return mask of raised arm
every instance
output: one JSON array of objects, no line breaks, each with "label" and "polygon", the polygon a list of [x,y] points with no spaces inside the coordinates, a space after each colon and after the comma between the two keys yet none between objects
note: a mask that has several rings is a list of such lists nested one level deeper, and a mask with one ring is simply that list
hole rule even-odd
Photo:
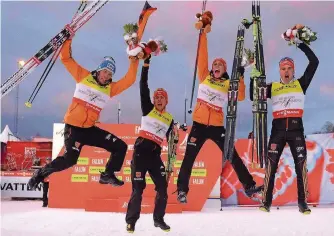
[{"label": "raised arm", "polygon": [[244,77],[242,76],[240,77],[239,86],[238,97],[238,101],[243,101],[245,98],[245,88]]},{"label": "raised arm", "polygon": [[139,60],[131,60],[130,58],[130,64],[128,70],[126,74],[123,78],[118,81],[114,83],[112,83],[111,88],[110,96],[112,97],[117,95],[121,93],[132,85],[133,85],[136,80],[136,76],[138,68]]},{"label": "raised arm", "polygon": [[84,68],[79,65],[72,57],[72,51],[71,49],[72,39],[69,39],[64,42],[64,43],[60,53],[60,59],[61,61],[72,76],[76,81],[78,83],[84,78],[88,75],[90,74],[90,72]]},{"label": "raised arm", "polygon": [[319,63],[319,61],[317,57],[314,53],[306,44],[302,43],[301,42],[298,46],[305,54],[307,57],[309,61],[309,63],[304,73],[301,78],[298,79],[300,83],[304,93],[305,94],[311,82],[318,67]]},{"label": "raised arm", "polygon": [[199,47],[198,64],[197,62],[198,70],[198,77],[201,82],[209,75],[208,62],[208,47],[207,38],[207,34],[203,32],[200,37]]},{"label": "raised arm", "polygon": [[146,59],[142,68],[140,83],[140,91],[141,105],[143,116],[146,116],[152,110],[154,106],[151,101],[150,96],[150,91],[148,85],[148,73],[149,69],[150,59]]}]

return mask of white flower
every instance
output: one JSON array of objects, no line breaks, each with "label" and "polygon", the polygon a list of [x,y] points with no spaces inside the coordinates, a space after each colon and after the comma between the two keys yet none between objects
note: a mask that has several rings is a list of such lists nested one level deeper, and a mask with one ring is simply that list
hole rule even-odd
[{"label": "white flower", "polygon": [[292,31],[292,35],[295,36],[296,36],[298,32],[299,31],[295,29],[295,30]]},{"label": "white flower", "polygon": [[301,36],[303,38],[307,37],[306,36],[306,33],[302,33]]}]

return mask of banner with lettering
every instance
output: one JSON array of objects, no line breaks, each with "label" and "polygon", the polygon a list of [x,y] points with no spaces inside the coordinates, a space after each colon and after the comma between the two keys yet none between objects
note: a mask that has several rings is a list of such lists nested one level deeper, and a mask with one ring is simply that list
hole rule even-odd
[{"label": "banner with lettering", "polygon": [[[309,190],[308,202],[316,204],[334,204],[334,133],[328,134],[318,134],[306,136],[307,159],[308,179],[308,192]],[[293,158],[290,149],[288,145],[286,145],[282,154],[279,164],[275,179],[275,184],[273,194],[273,205],[288,205],[297,203],[297,184],[296,175]],[[231,165],[227,164],[221,175],[221,197],[223,205],[259,205],[259,199],[252,200],[247,197]],[[245,139],[241,139],[236,141],[236,149],[253,176],[257,184],[262,184],[265,174],[264,169],[252,168],[251,161],[251,155],[252,151],[251,140]]]},{"label": "banner with lettering", "polygon": [[[82,150],[77,164],[69,169],[61,172],[54,173],[50,178],[49,206],[63,208],[84,208],[94,200],[96,204],[103,199],[109,200],[114,199],[122,199],[119,204],[124,205],[124,199],[129,199],[131,194],[131,173],[130,164],[132,157],[134,144],[139,134],[140,126],[132,124],[98,124],[99,127],[112,133],[120,138],[127,143],[128,148],[125,160],[122,169],[117,175],[121,180],[125,181],[125,185],[119,188],[115,188],[110,185],[102,185],[98,183],[100,175],[100,171],[104,171],[107,160],[109,159],[110,153],[103,149],[95,147],[84,146]],[[200,211],[204,205],[219,177],[221,172],[222,157],[218,148],[213,142],[209,141],[203,146],[194,164],[190,182],[190,191],[188,197],[189,203],[181,206],[182,210],[191,211]],[[188,136],[191,126],[187,132],[180,131],[180,140],[178,146],[177,160],[174,165],[174,172],[170,180],[168,190],[169,198],[167,203],[176,204],[176,194],[172,194],[176,189],[177,178],[182,162],[185,151]],[[63,135],[64,129],[64,124],[54,124],[53,143],[53,160],[64,152],[63,147],[64,139]],[[147,186],[144,192],[143,197],[147,199],[156,197],[153,182],[148,173],[146,179]],[[168,148],[165,140],[162,146],[162,158],[166,165]],[[123,211],[121,205],[119,211]]]},{"label": "banner with lettering", "polygon": [[18,171],[1,171],[1,196],[2,198],[9,197],[32,198],[42,198],[42,183],[39,184],[36,190],[33,190],[29,188],[27,184],[29,180],[33,174],[32,172]]}]

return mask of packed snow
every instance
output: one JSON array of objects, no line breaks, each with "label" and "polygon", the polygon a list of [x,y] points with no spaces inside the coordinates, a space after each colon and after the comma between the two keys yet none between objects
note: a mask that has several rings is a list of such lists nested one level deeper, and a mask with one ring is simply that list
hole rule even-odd
[{"label": "packed snow", "polygon": [[[273,236],[300,236],[305,235],[330,236],[334,236],[334,206],[320,207],[311,207],[312,212],[309,216],[300,214],[296,206],[282,207],[278,210],[274,207],[270,213],[261,212],[255,207],[226,207],[220,212],[220,201],[213,199],[206,202],[204,209],[200,212],[185,212],[181,214],[167,214],[165,217],[165,222],[171,226],[171,231],[167,233],[158,228],[154,228],[152,214],[142,214],[136,225],[136,229],[133,235],[143,235],[147,236],[166,235],[190,236],[201,235],[209,236],[220,235],[236,236],[240,235]],[[125,214],[118,213],[85,212],[84,210],[66,209],[42,208],[42,201],[23,201],[1,200],[1,235],[6,236],[43,236],[47,235],[52,236],[64,235],[82,236],[129,235],[126,231]]]}]

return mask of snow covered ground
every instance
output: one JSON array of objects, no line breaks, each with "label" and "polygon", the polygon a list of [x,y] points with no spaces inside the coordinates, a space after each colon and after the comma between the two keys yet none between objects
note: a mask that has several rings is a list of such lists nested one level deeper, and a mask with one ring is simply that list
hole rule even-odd
[{"label": "snow covered ground", "polygon": [[[334,206],[311,208],[313,214],[309,215],[303,215],[298,212],[297,207],[284,207],[279,209],[273,208],[271,213],[260,212],[257,208],[243,207],[238,208],[234,207],[225,208],[220,212],[220,200],[208,200],[202,212],[188,212],[181,214],[169,214],[165,216],[165,221],[171,226],[171,230],[168,234],[153,226],[152,214],[143,214],[137,223],[134,235],[156,236],[159,235],[177,235],[192,236],[199,235],[210,236],[221,235],[236,236],[240,235],[273,236],[300,236],[304,235],[321,236],[334,236]],[[125,229],[125,214],[117,213],[109,213],[87,212],[80,210],[41,208],[42,201],[17,201],[1,200],[1,236],[44,236],[48,235],[53,236],[63,236],[67,235],[76,236],[84,236],[88,235],[107,236],[129,235]]]}]

